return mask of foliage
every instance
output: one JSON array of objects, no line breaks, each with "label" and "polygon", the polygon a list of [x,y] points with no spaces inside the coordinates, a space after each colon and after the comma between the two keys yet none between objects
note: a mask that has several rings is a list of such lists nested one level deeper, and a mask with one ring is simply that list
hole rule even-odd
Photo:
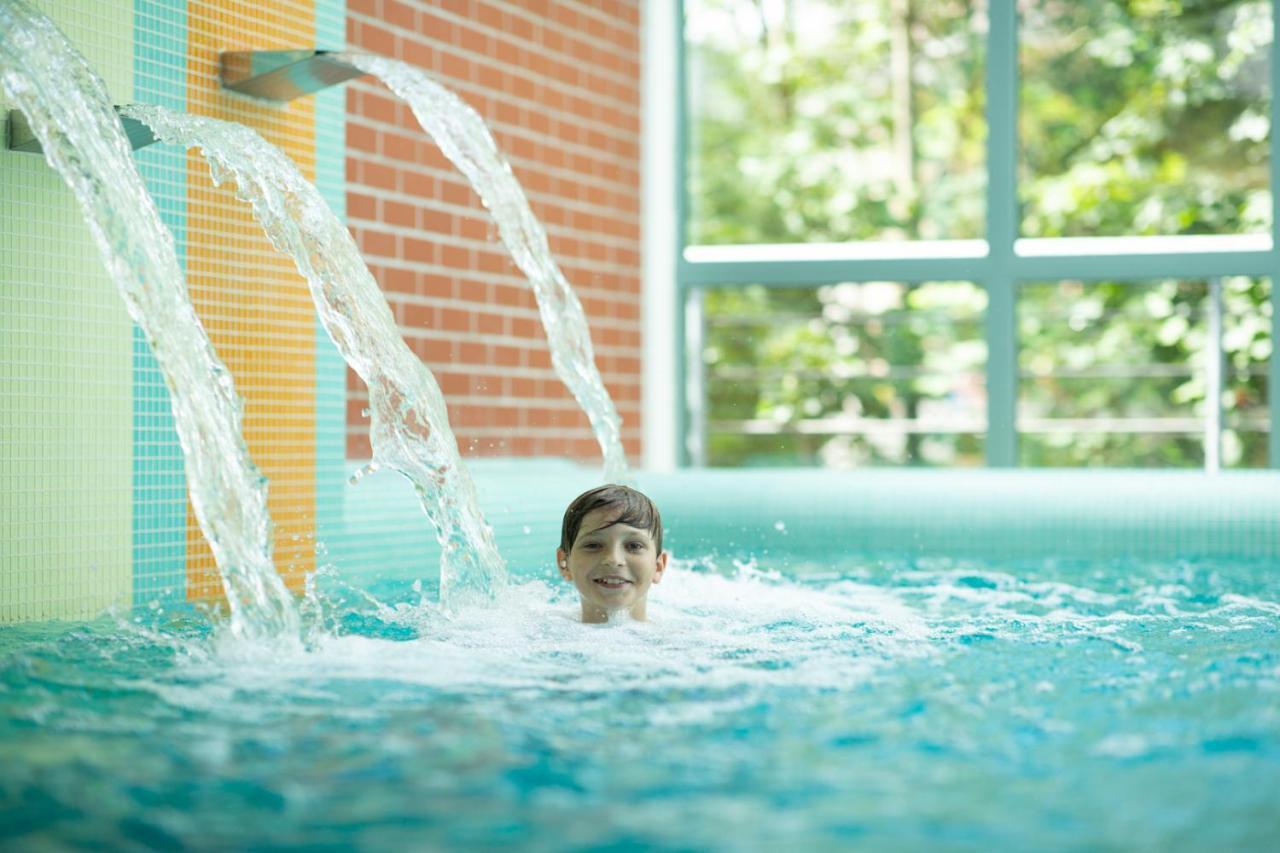
[{"label": "foliage", "polygon": [[[985,2],[971,0],[686,0],[691,109],[689,242],[708,244],[981,238],[985,228]],[[1270,3],[1265,0],[1030,0],[1020,3],[1020,186],[1024,237],[1266,233],[1272,225],[1268,184]],[[961,282],[909,285],[870,282],[819,288],[725,288],[706,293],[709,450],[711,464],[982,464],[985,356],[982,288]],[[1203,464],[1209,286],[1203,281],[1028,283],[1019,293],[1021,463],[1030,465]],[[1227,464],[1265,465],[1265,371],[1270,352],[1270,281],[1223,279]],[[1109,418],[1150,421],[1147,427],[1092,428]],[[1069,418],[1093,421],[1086,429],[1060,430]]]},{"label": "foliage", "polygon": [[1020,50],[1023,234],[1029,237],[1266,232],[1270,227],[1271,205],[1267,174],[1269,125],[1267,52],[1271,39],[1270,3],[1234,0],[1055,0],[1027,5],[1022,17]]},{"label": "foliage", "polygon": [[[885,15],[885,2],[823,2],[748,0],[699,0],[687,4],[694,152],[690,176],[692,243],[793,242],[981,237],[983,225],[985,127],[982,104],[984,42],[970,0],[918,0],[914,5],[929,10],[892,24]],[[907,88],[903,74],[895,75],[895,42],[898,63],[914,59],[913,77],[930,84]],[[914,42],[915,51],[900,46],[905,37]]]},{"label": "foliage", "polygon": [[[1207,378],[1212,353],[1209,325],[1211,290],[1205,281],[1161,281],[1039,284],[1023,286],[1019,317],[1021,388],[1019,413],[1024,422],[1019,451],[1023,465],[1203,465],[1203,424],[1208,413]],[[1220,278],[1222,314],[1224,459],[1228,464],[1262,467],[1267,463],[1265,373],[1270,351],[1270,282],[1246,277]],[[1036,431],[1028,422],[1039,418],[1089,420],[1124,419],[1135,425],[1124,431],[1096,432],[1086,428],[1057,432]],[[1173,433],[1157,432],[1159,428],[1181,430]]]}]

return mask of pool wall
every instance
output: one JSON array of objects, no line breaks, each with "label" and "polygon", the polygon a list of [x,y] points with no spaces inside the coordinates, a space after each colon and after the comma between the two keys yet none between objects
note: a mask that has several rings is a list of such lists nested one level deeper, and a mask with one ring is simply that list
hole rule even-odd
[{"label": "pool wall", "polygon": [[[676,558],[731,572],[740,563],[795,574],[830,568],[831,557],[897,567],[918,559],[1029,561],[1052,563],[1117,559],[1148,561],[1244,561],[1280,564],[1280,471],[1245,471],[1208,475],[1201,472],[1139,470],[885,469],[833,472],[810,469],[703,470],[636,473],[636,483],[660,505],[668,548]],[[553,558],[564,508],[576,494],[599,483],[599,468],[552,460],[478,460],[471,465],[484,511],[514,576],[556,580]],[[439,550],[405,479],[381,471],[344,492],[343,529],[330,556],[342,575],[353,580],[436,578]],[[360,560],[359,549],[380,554],[380,561]]]},{"label": "pool wall", "polygon": [[[377,84],[362,80],[287,104],[264,104],[223,92],[217,81],[217,54],[231,49],[357,48],[403,59],[434,72],[484,115],[548,231],[552,249],[584,302],[605,381],[623,416],[628,453],[640,453],[639,138],[639,3],[323,0],[260,3],[199,0],[36,1],[86,56],[118,102],[147,102],[249,124],[286,152],[349,224],[409,343],[434,371],[450,403],[450,418],[466,456],[598,457],[586,420],[555,376],[532,295],[499,246],[478,199],[419,129],[408,110]],[[41,157],[4,151],[0,155],[0,413],[4,464],[0,474],[0,622],[91,616],[105,607],[184,602],[220,594],[211,556],[188,505],[184,470],[163,381],[142,335],[130,322],[69,192]],[[271,246],[229,187],[214,188],[202,158],[164,144],[138,150],[135,159],[175,243],[195,307],[245,401],[244,430],[252,458],[269,480],[277,564],[294,590],[317,564],[318,540],[359,566],[383,563],[379,548],[345,542],[346,477],[368,454],[365,392],[318,325],[305,282]],[[402,547],[391,534],[378,547],[414,550],[415,537]]]}]

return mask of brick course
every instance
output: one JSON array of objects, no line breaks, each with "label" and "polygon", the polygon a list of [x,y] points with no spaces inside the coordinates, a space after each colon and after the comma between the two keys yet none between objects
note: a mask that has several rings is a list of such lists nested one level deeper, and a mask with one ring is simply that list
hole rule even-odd
[{"label": "brick course", "polygon": [[[622,418],[625,448],[634,462],[640,455],[640,73],[640,1],[500,0],[348,0],[347,35],[350,47],[402,59],[428,71],[477,110],[485,120],[547,232],[551,251],[582,303],[590,325],[599,369]],[[586,419],[554,372],[532,291],[497,239],[496,227],[466,182],[420,128],[408,108],[378,83],[365,78],[347,85],[347,211],[350,228],[393,309],[405,339],[437,377],[449,403],[450,420],[464,455],[546,455],[598,462],[600,454]],[[359,377],[348,373],[348,458],[368,458],[367,393]]]}]

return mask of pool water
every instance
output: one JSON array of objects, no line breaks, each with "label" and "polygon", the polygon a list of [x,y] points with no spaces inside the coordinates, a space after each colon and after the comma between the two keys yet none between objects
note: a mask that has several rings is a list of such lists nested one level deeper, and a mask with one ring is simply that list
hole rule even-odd
[{"label": "pool water", "polygon": [[273,647],[236,643],[199,612],[122,614],[81,626],[33,625],[0,628],[0,847],[285,847],[747,850],[765,848],[1272,848],[1280,831],[1280,574],[1263,562],[857,560],[844,558],[775,574],[765,565],[715,565],[711,559],[679,561],[651,595],[649,622],[582,626],[568,585],[525,579],[490,609],[441,614],[422,584],[386,580],[355,588],[321,575],[306,602],[306,643]]}]

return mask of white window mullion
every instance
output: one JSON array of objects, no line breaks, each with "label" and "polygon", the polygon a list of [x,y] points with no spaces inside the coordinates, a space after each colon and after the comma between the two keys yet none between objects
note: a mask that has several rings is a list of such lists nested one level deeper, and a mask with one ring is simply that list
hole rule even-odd
[{"label": "white window mullion", "polygon": [[986,112],[988,127],[987,160],[988,180],[987,203],[987,240],[989,244],[989,273],[984,283],[988,294],[986,327],[988,420],[986,464],[995,467],[1011,467],[1017,464],[1016,412],[1018,385],[1016,333],[1016,282],[1013,276],[1014,246],[1019,227],[1017,188],[1017,115],[1018,111],[1017,14],[1013,0],[993,0],[989,6],[989,17],[986,77]]}]

